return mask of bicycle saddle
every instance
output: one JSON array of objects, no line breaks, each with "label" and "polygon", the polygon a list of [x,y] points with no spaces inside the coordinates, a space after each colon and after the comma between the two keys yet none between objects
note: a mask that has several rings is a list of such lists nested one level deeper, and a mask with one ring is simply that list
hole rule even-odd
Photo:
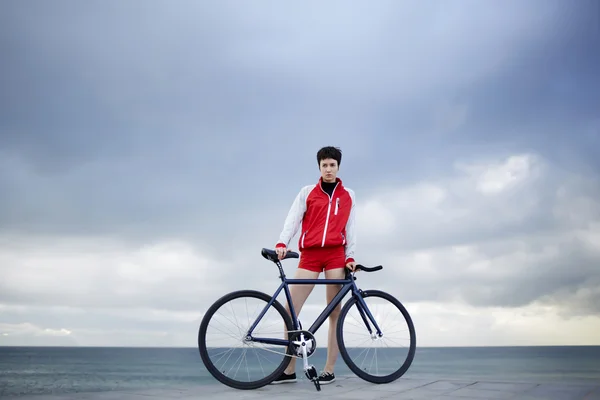
[{"label": "bicycle saddle", "polygon": [[[279,261],[277,253],[273,250],[265,248],[264,247],[261,251],[262,256],[268,260],[275,262]],[[283,259],[295,258],[299,258],[299,254],[296,252],[290,251],[288,250],[284,258]]]}]

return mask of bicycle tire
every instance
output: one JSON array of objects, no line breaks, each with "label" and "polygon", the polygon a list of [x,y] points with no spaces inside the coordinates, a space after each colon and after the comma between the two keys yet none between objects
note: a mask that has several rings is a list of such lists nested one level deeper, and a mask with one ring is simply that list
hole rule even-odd
[{"label": "bicycle tire", "polygon": [[[265,301],[265,306],[273,297],[259,291],[249,290],[242,290],[229,293],[223,296],[212,304],[204,316],[200,325],[198,336],[198,345],[201,358],[205,366],[211,375],[220,382],[230,387],[243,390],[256,389],[269,384],[281,374],[289,364],[291,360],[290,354],[292,350],[290,346],[286,347],[286,355],[282,355],[282,361],[273,373],[259,380],[248,382],[242,382],[228,377],[219,371],[212,362],[209,357],[206,342],[205,343],[208,324],[214,314],[221,306],[234,299],[246,297],[256,298]],[[276,309],[283,318],[288,331],[294,330],[291,318],[281,303],[275,300],[272,306]]]},{"label": "bicycle tire", "polygon": [[353,295],[345,304],[340,313],[336,329],[336,335],[340,353],[346,364],[352,372],[362,379],[371,383],[380,384],[391,383],[406,373],[413,361],[416,349],[416,334],[413,322],[408,312],[401,302],[393,296],[386,292],[375,290],[362,291],[362,298],[373,297],[378,297],[387,300],[400,310],[408,326],[410,334],[410,346],[408,354],[404,362],[399,369],[394,372],[384,376],[375,376],[368,373],[359,368],[350,357],[344,342],[343,333],[343,325],[346,317],[351,307],[357,303],[357,299]]}]

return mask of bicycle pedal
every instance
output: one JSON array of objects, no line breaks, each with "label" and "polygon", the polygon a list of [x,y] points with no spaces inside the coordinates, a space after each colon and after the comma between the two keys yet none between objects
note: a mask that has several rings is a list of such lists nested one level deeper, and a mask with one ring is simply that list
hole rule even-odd
[{"label": "bicycle pedal", "polygon": [[315,388],[316,386],[317,391],[321,391],[320,383],[318,379],[318,378],[314,380]]},{"label": "bicycle pedal", "polygon": [[306,367],[305,373],[306,377],[310,380],[313,381],[316,379],[318,379],[317,372],[316,368],[312,365],[307,368]]},{"label": "bicycle pedal", "polygon": [[318,377],[317,371],[313,364],[305,368],[305,374],[308,379],[314,383],[317,390],[318,391],[322,390],[321,389],[320,384]]}]

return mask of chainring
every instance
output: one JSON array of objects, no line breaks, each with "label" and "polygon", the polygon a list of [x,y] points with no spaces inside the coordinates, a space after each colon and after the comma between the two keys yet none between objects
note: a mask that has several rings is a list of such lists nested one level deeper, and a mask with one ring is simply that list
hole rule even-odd
[{"label": "chainring", "polygon": [[291,334],[290,339],[291,344],[294,354],[299,357],[303,359],[302,347],[302,343],[298,344],[292,343],[296,341],[301,342],[301,334],[305,335],[304,336],[304,343],[306,347],[307,358],[311,356],[315,351],[317,347],[316,340],[313,334],[308,331],[300,330],[295,332]]}]

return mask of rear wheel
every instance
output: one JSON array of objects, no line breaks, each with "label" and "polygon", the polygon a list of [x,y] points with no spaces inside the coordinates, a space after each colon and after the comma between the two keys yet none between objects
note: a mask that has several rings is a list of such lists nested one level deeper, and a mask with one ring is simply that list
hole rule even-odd
[{"label": "rear wheel", "polygon": [[[215,302],[207,311],[203,318],[199,329],[198,344],[201,358],[208,371],[221,383],[236,389],[254,389],[267,385],[281,374],[290,362],[290,346],[277,346],[244,340],[247,332],[271,299],[271,296],[261,292],[249,290],[244,290],[227,294]],[[253,337],[285,339],[292,328],[292,321],[284,307],[276,299],[266,312],[252,334]]]},{"label": "rear wheel", "polygon": [[[363,298],[368,310],[383,333],[383,337],[377,337],[376,329],[367,314],[355,297],[350,298],[341,310],[336,331],[338,344],[341,355],[347,365],[357,376],[371,383],[388,383],[397,379],[407,371],[413,360],[416,347],[416,337],[415,330],[411,317],[403,305],[393,296],[385,292],[374,290],[363,291]],[[365,319],[371,329],[372,335],[367,329]]]}]

